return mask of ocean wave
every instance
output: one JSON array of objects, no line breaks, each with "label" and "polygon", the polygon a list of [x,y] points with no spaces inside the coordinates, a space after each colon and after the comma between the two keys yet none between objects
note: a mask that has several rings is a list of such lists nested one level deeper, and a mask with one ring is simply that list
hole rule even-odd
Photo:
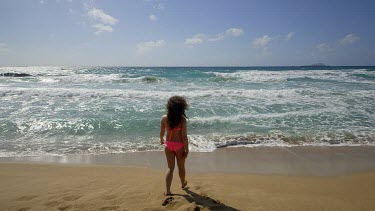
[{"label": "ocean wave", "polygon": [[[210,137],[203,138],[198,136],[200,141],[197,143],[209,143],[207,144],[190,144],[193,145],[201,151],[208,151],[219,148],[234,147],[262,147],[267,146],[282,147],[305,146],[334,146],[367,145],[375,145],[375,133],[367,134],[358,134],[346,131],[334,133],[323,133],[315,134],[311,133],[296,135],[286,134],[280,131],[275,131],[263,134],[250,133],[242,135],[232,135],[216,134]],[[192,137],[188,140],[193,140],[193,143],[197,142],[195,137]]]},{"label": "ocean wave", "polygon": [[[139,125],[142,120],[134,120],[134,118],[123,119],[114,117],[116,114],[106,119],[98,118],[100,119],[80,117],[75,117],[71,114],[65,114],[65,118],[59,119],[50,117],[40,118],[32,117],[27,119],[21,118],[14,118],[12,121],[8,120],[2,120],[0,123],[0,130],[1,136],[11,138],[34,135],[40,137],[48,137],[62,135],[67,135],[82,136],[95,135],[100,136],[104,135],[121,136],[126,135],[128,130],[135,130],[131,125],[137,121]],[[150,119],[143,121],[146,128],[149,121],[150,123]],[[151,121],[156,123],[158,119]]]},{"label": "ocean wave", "polygon": [[192,99],[194,98],[215,97],[235,97],[258,98],[262,98],[269,99],[267,98],[298,97],[297,89],[269,90],[259,89],[261,90],[232,89],[212,89],[208,90],[204,88],[189,91],[189,90],[150,90],[138,90],[130,89],[126,90],[122,89],[113,89],[99,88],[95,89],[74,87],[72,88],[48,87],[38,87],[32,88],[0,86],[2,88],[0,91],[0,96],[11,95],[20,95],[51,96],[66,97],[79,96],[86,97],[84,96],[92,97],[97,96],[106,97],[145,98],[156,98],[165,99],[176,94],[182,95]]},{"label": "ocean wave", "polygon": [[77,85],[82,84],[86,85],[91,84],[97,85],[95,84],[121,83],[158,83],[165,82],[168,80],[162,77],[152,76],[145,76],[135,77],[129,74],[126,75],[122,74],[107,74],[103,75],[87,74],[78,74],[76,75],[44,76],[38,76],[22,77],[14,77],[6,80],[10,81],[17,82],[33,82],[38,83],[36,82],[47,83],[57,83],[61,85]]},{"label": "ocean wave", "polygon": [[[33,82],[35,82],[35,79],[41,81],[39,82],[48,83],[75,84],[92,83],[96,84],[97,83],[144,83],[158,83],[167,81],[167,79],[165,78],[152,75],[141,75],[143,74],[152,72],[152,70],[148,68],[141,69],[127,68],[123,69],[113,68],[79,68],[57,67],[34,67],[0,67],[0,76],[17,77],[26,77],[34,79]],[[15,82],[22,82],[20,81],[12,80]]]},{"label": "ocean wave", "polygon": [[[285,82],[295,80],[304,80],[326,80],[342,82],[374,83],[370,80],[375,76],[364,69],[356,69],[351,71],[345,70],[346,71],[334,70],[293,70],[273,71],[253,70],[249,71],[247,70],[243,70],[232,72],[207,72],[207,74],[215,76],[219,81],[224,79],[233,80],[237,80],[245,82],[259,83],[274,82]],[[358,80],[358,75],[364,76],[360,79],[371,79],[369,80]],[[216,80],[215,78],[210,80]]]},{"label": "ocean wave", "polygon": [[[197,77],[204,78],[203,75],[213,76],[206,79],[211,82],[224,83],[238,81],[256,83],[265,83],[284,82],[298,80],[315,80],[344,82],[355,83],[374,83],[375,76],[374,71],[369,71],[369,69],[354,69],[332,70],[301,70],[294,69],[290,70],[275,71],[265,70],[239,70],[232,72],[223,72],[211,71],[203,72],[196,70],[189,72],[180,72],[186,77]],[[156,83],[168,81],[162,77],[151,74],[153,70],[149,68],[95,68],[91,67],[85,68],[53,67],[0,67],[0,75],[8,74],[15,75],[19,74],[42,78],[51,78],[54,82],[69,83],[117,83],[115,82],[126,83],[136,82],[145,83]],[[159,70],[154,74],[161,74],[164,72]]]},{"label": "ocean wave", "polygon": [[0,67],[0,74],[9,73],[21,73],[26,74],[32,76],[61,76],[72,75],[76,74],[75,72],[75,68],[59,67],[55,67],[49,66],[51,67],[33,66],[26,66],[24,67]]},{"label": "ocean wave", "polygon": [[288,117],[295,116],[303,116],[320,115],[318,114],[335,111],[338,111],[333,108],[327,108],[323,109],[313,109],[309,110],[293,111],[278,113],[269,113],[261,114],[257,113],[251,114],[241,114],[226,116],[220,116],[198,117],[194,117],[189,120],[193,124],[197,124],[195,123],[202,124],[224,123],[242,123],[252,119],[267,119],[282,118],[288,116]]},{"label": "ocean wave", "polygon": [[209,81],[216,82],[232,82],[237,81],[240,79],[236,77],[232,77],[222,76],[219,75],[213,78],[210,78]]},{"label": "ocean wave", "polygon": [[139,77],[133,77],[121,78],[120,80],[116,80],[116,81],[124,83],[133,83],[137,82],[146,83],[159,83],[169,81],[165,78],[154,76],[141,76]]},{"label": "ocean wave", "polygon": [[368,74],[360,73],[356,73],[351,75],[359,78],[362,78],[371,80],[375,80],[375,74]]}]

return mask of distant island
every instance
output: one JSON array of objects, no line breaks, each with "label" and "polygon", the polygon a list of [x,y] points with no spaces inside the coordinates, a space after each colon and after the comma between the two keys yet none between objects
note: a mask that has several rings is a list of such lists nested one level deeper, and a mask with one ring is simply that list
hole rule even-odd
[{"label": "distant island", "polygon": [[325,67],[330,66],[323,63],[315,63],[310,65],[305,65],[299,67]]}]

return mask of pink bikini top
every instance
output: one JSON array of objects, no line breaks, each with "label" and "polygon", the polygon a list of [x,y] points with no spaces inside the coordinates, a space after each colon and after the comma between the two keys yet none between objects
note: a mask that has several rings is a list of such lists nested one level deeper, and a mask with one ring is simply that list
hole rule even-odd
[{"label": "pink bikini top", "polygon": [[[170,129],[169,131],[170,131],[170,133],[167,141],[171,141],[172,138],[173,131],[176,131],[177,130],[178,131],[178,130],[182,130],[182,128],[174,128],[174,129]],[[168,130],[168,129],[167,129]]]}]

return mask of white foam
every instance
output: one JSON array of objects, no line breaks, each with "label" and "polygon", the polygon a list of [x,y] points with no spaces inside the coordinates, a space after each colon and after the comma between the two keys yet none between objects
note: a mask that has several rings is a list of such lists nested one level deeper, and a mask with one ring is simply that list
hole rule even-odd
[{"label": "white foam", "polygon": [[42,78],[40,81],[43,83],[54,83],[58,82],[58,80],[51,78]]},{"label": "white foam", "polygon": [[97,88],[97,89],[77,87],[70,88],[50,87],[32,87],[28,88],[22,87],[9,87],[0,85],[1,88],[0,93],[4,94],[23,95],[21,94],[47,96],[57,96],[61,97],[68,96],[68,97],[73,96],[91,97],[95,96],[108,97],[145,98],[155,98],[166,99],[173,95],[179,94],[187,97],[191,99],[195,98],[216,97],[228,97],[261,98],[265,99],[287,97],[293,98],[299,95],[295,89],[271,90],[256,90],[234,89],[214,89],[208,90],[204,88],[188,91],[182,91],[176,90],[172,91],[162,90],[155,90],[113,89]]},{"label": "white foam", "polygon": [[70,75],[75,74],[74,69],[74,68],[65,67],[41,66],[27,66],[23,67],[0,67],[0,73],[24,73],[29,74],[33,76],[39,76],[43,75],[52,76],[57,76]]},{"label": "white foam", "polygon": [[211,152],[215,150],[216,148],[215,143],[211,141],[208,141],[204,136],[200,135],[188,135],[189,145],[189,149],[190,147],[191,151],[204,152]]},{"label": "white foam", "polygon": [[211,124],[217,122],[223,123],[228,122],[241,122],[241,120],[254,119],[267,119],[283,117],[290,116],[302,116],[317,115],[321,113],[336,111],[338,110],[333,110],[333,108],[327,108],[325,109],[316,109],[297,111],[292,111],[281,113],[276,113],[254,114],[240,114],[228,116],[220,116],[198,117],[194,117],[190,119],[191,124],[192,123],[207,123]]},{"label": "white foam", "polygon": [[250,70],[243,70],[230,73],[216,72],[208,72],[208,74],[212,74],[216,76],[225,78],[230,79],[237,79],[241,81],[248,82],[258,83],[269,82],[281,82],[286,81],[289,79],[297,79],[308,78],[324,80],[333,80],[343,82],[373,83],[375,82],[362,79],[359,79],[355,77],[351,77],[351,73],[355,72],[356,73],[370,74],[373,75],[374,73],[363,70],[357,69],[351,72],[336,70],[294,70],[272,71]]}]

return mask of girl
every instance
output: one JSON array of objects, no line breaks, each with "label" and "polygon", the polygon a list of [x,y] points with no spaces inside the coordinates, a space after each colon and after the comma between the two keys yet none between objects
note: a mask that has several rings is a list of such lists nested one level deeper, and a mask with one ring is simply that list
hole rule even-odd
[{"label": "girl", "polygon": [[[186,115],[184,111],[188,109],[188,105],[185,98],[180,96],[172,96],[168,101],[166,107],[167,111],[167,115],[162,116],[161,120],[160,129],[160,143],[165,145],[165,153],[167,160],[168,165],[168,169],[166,175],[166,191],[165,195],[171,195],[170,189],[173,177],[173,173],[175,165],[175,157],[177,160],[177,164],[179,171],[179,175],[181,182],[181,187],[185,189],[187,182],[185,179],[185,160],[187,157],[189,152],[189,148],[187,134]],[[165,130],[167,130],[167,141],[164,140]]]}]

